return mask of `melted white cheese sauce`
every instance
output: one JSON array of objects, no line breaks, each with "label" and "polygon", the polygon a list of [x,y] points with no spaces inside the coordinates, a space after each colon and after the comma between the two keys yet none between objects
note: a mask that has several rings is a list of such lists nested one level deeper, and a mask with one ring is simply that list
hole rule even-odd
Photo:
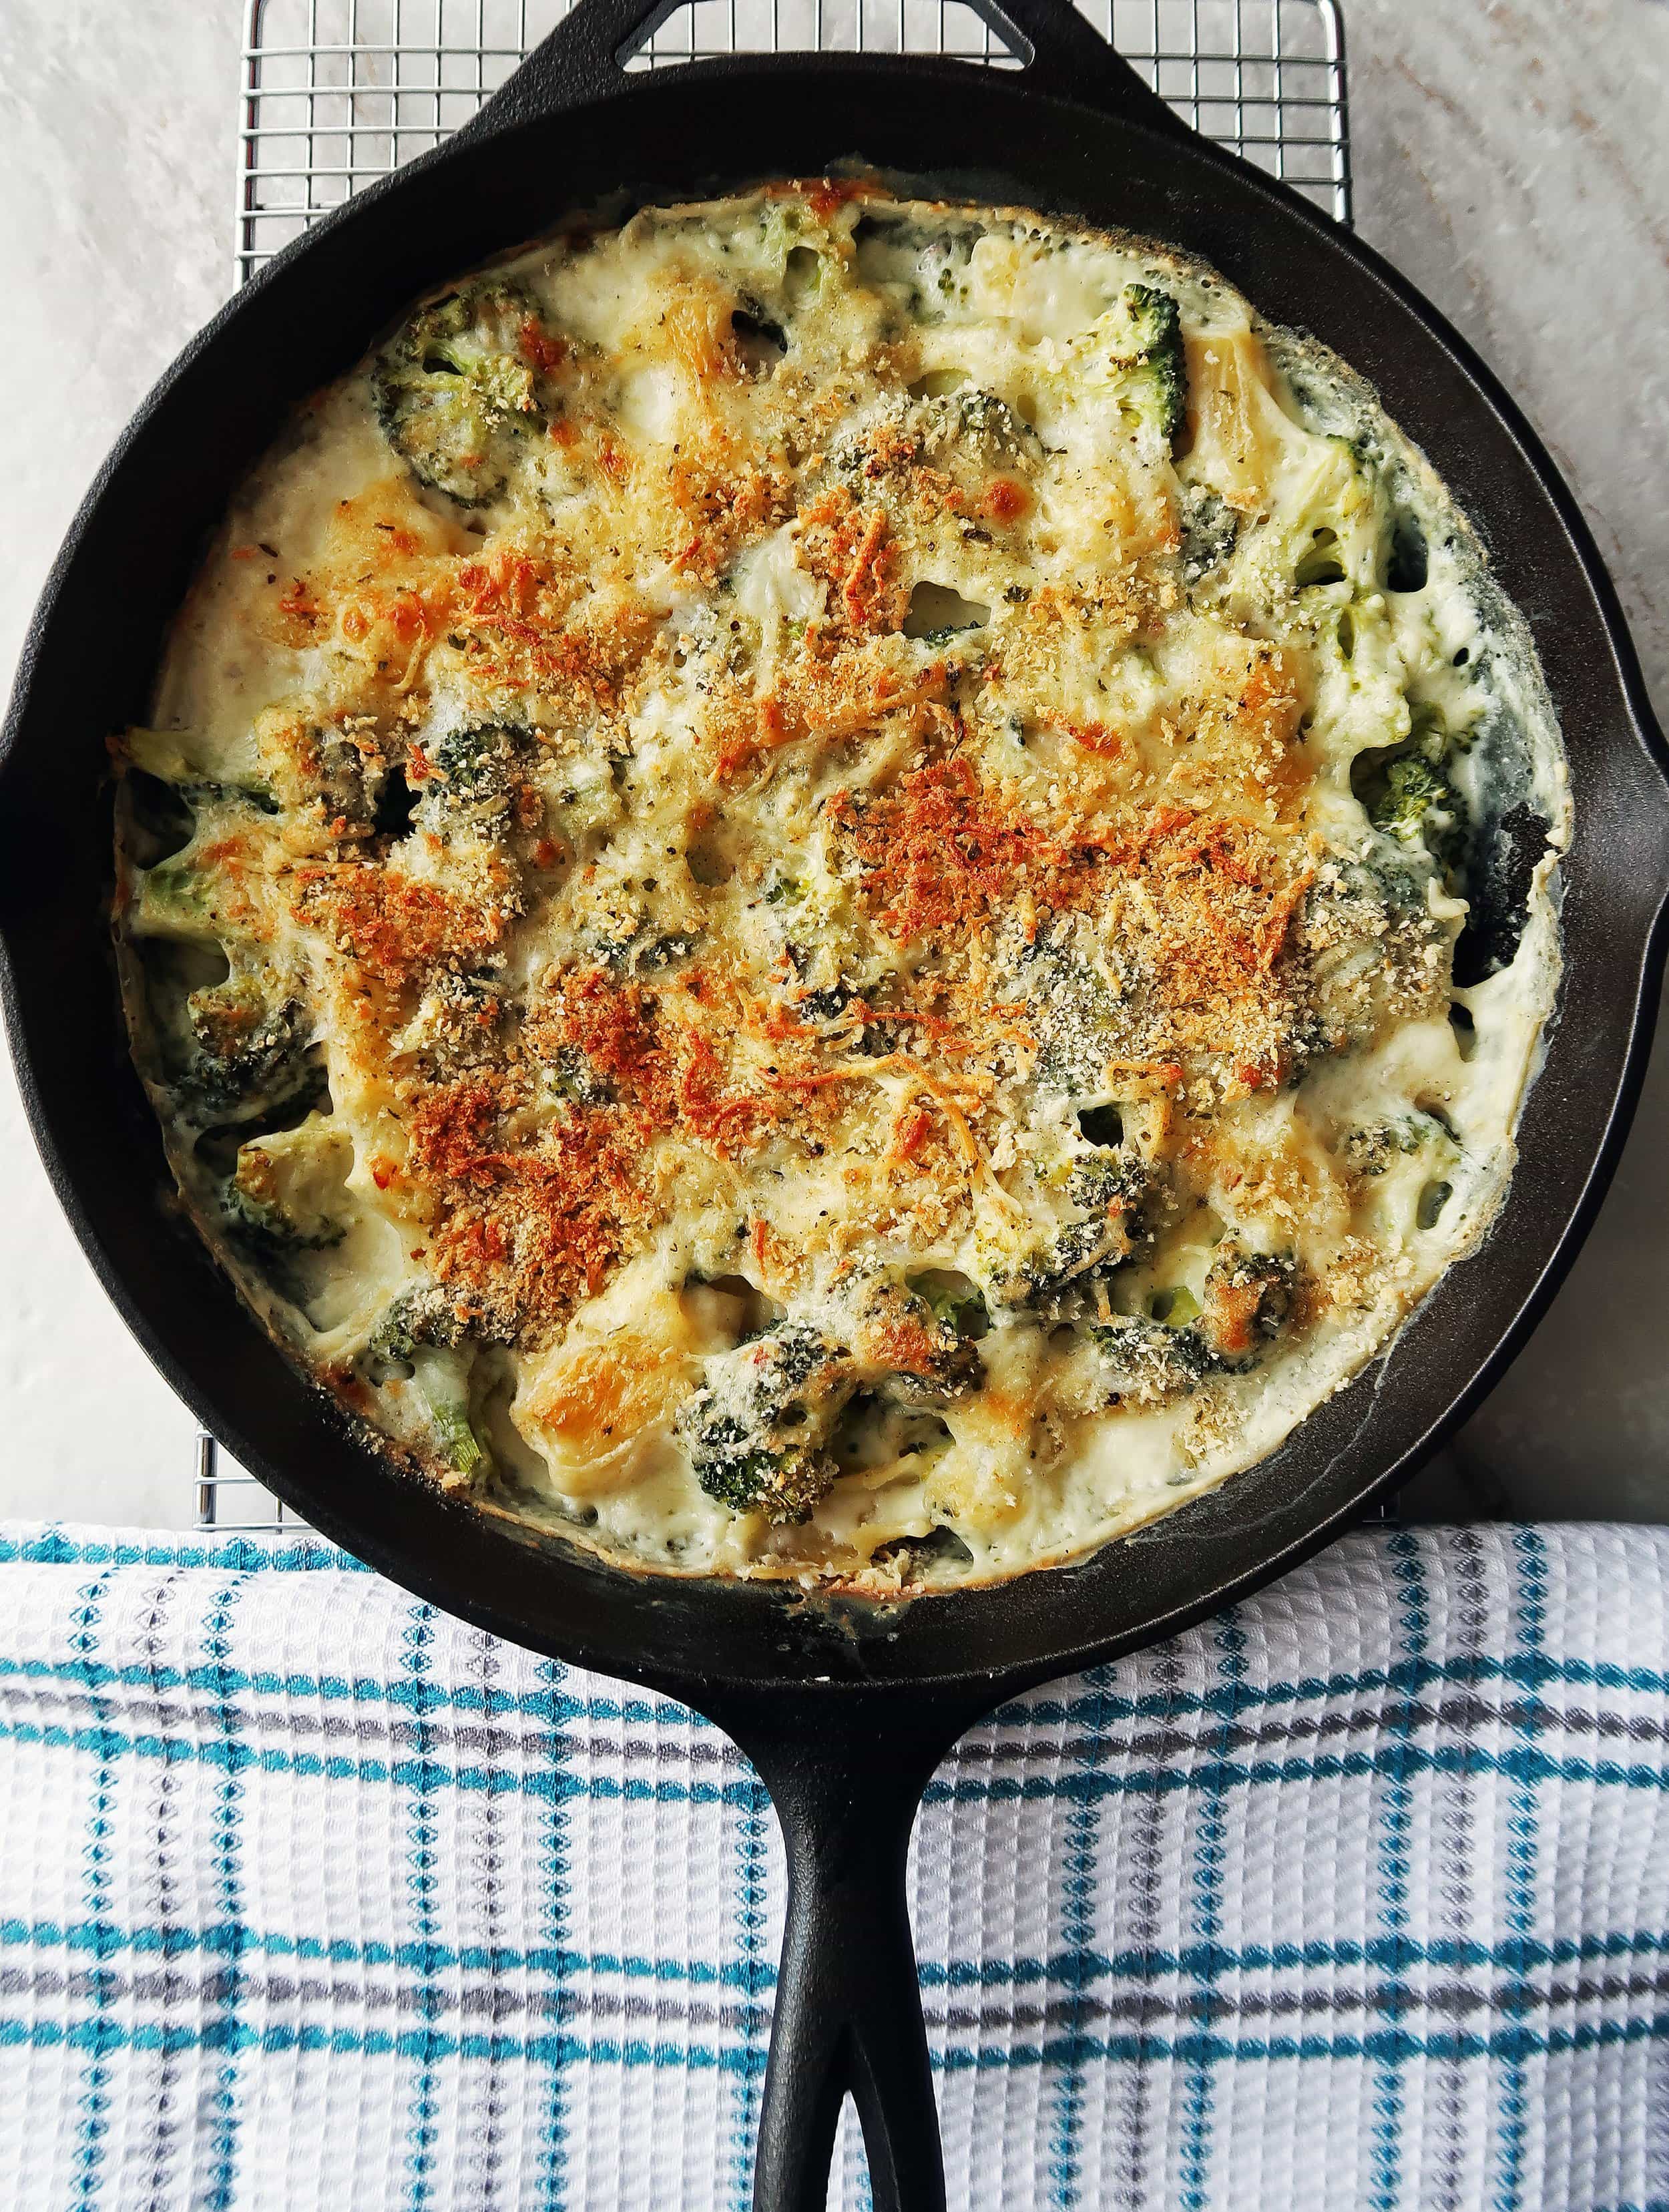
[{"label": "melted white cheese sauce", "polygon": [[[137,1052],[199,1225],[281,1340],[371,1430],[482,1501],[646,1567],[914,1588],[1006,1575],[1106,1542],[1261,1458],[1369,1359],[1496,1214],[1559,970],[1554,872],[1570,826],[1561,744],[1528,635],[1433,472],[1344,365],[1261,320],[1220,278],[1159,248],[1001,211],[787,190],[554,237],[493,272],[494,298],[318,396],[240,492],[170,640],[149,731],[131,733],[121,825],[123,969]],[[1489,887],[1512,809],[1539,826],[1529,879]],[[822,1353],[762,1413],[768,1360],[814,1337]],[[1467,921],[1496,930],[1494,971],[1453,980]],[[799,1512],[772,1511],[751,1448],[793,1469]],[[1422,813],[1399,774],[1442,793]]]}]

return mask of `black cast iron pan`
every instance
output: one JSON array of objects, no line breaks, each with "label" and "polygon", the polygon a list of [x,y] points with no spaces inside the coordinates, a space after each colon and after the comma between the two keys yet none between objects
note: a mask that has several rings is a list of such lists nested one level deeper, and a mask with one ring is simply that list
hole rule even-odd
[{"label": "black cast iron pan", "polygon": [[[939,2147],[903,1887],[906,1845],[922,1786],[957,1734],[1004,1696],[1165,1636],[1296,1564],[1404,1477],[1476,1405],[1523,1340],[1580,1242],[1609,1176],[1639,1085],[1662,962],[1669,823],[1663,751],[1613,593],[1573,501],[1524,419],[1455,332],[1379,258],[1289,191],[1188,133],[1063,0],[1008,0],[990,19],[1026,62],[1012,73],[923,57],[738,57],[627,78],[617,59],[648,27],[645,0],[586,0],[453,141],[362,196],[276,260],[188,347],[122,435],[70,533],[28,636],[0,757],[0,929],[9,1029],[27,1107],[51,1176],[95,1268],[163,1374],[239,1458],[328,1535],[434,1602],[519,1643],[671,1692],[707,1712],[750,1753],[774,1796],[787,1840],[792,1885],[761,2131],[756,2203],[765,2212],[820,2209],[840,2097],[855,2094],[882,2212],[943,2206]],[[1524,1119],[1518,1176],[1487,1249],[1447,1277],[1381,1366],[1326,1405],[1271,1459],[1139,1536],[1072,1567],[894,1609],[806,1601],[774,1587],[640,1579],[493,1523],[407,1478],[355,1438],[276,1351],[173,1209],[159,1134],[125,1053],[108,940],[111,830],[105,738],[144,714],[161,636],[232,488],[300,397],[346,370],[412,295],[620,188],[664,199],[770,174],[810,175],[853,155],[919,179],[1161,236],[1214,264],[1273,319],[1311,329],[1369,377],[1480,526],[1502,583],[1532,626],[1570,755],[1578,830],[1565,870],[1563,1005]]]}]

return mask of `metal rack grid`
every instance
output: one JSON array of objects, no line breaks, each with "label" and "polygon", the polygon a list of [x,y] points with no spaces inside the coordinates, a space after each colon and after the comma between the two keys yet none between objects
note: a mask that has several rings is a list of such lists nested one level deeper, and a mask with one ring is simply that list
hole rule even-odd
[{"label": "metal rack grid", "polygon": [[[239,137],[234,277],[242,283],[274,252],[361,186],[434,145],[473,114],[530,49],[566,15],[573,0],[249,0]],[[1337,0],[1077,0],[1081,10],[1192,126],[1293,185],[1342,222],[1351,218],[1343,30]],[[1002,68],[1015,58],[968,0],[682,0],[627,64],[646,70],[736,51],[932,52]],[[306,1527],[252,1477],[224,1462],[212,1437],[197,1437],[191,1476],[197,1526],[252,1531],[302,1530]]]},{"label": "metal rack grid", "polygon": [[[534,44],[565,16],[572,0],[250,0],[239,155],[236,276],[242,282],[272,252],[361,185],[435,144],[473,113]],[[1341,220],[1349,221],[1350,191],[1342,32],[1337,0],[1078,0],[1081,9],[1193,127],[1296,186]],[[683,0],[633,57],[629,67],[646,70],[734,51],[831,50],[942,52],[992,66],[1014,66],[1014,57],[968,0]]]}]

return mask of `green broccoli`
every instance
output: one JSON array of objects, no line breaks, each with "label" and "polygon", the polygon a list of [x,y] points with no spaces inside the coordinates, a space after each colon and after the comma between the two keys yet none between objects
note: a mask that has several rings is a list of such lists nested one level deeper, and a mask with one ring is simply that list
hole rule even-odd
[{"label": "green broccoli", "polygon": [[1297,1270],[1292,1257],[1253,1253],[1232,1240],[1224,1240],[1206,1275],[1200,1333],[1217,1366],[1227,1371],[1238,1371],[1255,1364],[1290,1320],[1295,1308]]},{"label": "green broccoli", "polygon": [[219,902],[225,884],[213,870],[198,867],[189,854],[184,853],[157,863],[137,876],[130,922],[136,936],[188,940],[219,937],[224,921]]},{"label": "green broccoli", "polygon": [[1043,447],[1036,431],[1002,398],[986,390],[961,389],[938,403],[929,403],[935,417],[944,421],[944,434],[930,432],[930,446],[955,447],[975,452],[987,466],[1002,467],[1041,458]]},{"label": "green broccoli", "polygon": [[471,1358],[461,1351],[425,1346],[414,1352],[412,1364],[416,1387],[428,1413],[436,1451],[452,1478],[466,1481],[493,1472],[493,1458],[475,1425],[470,1409]]},{"label": "green broccoli", "polygon": [[464,801],[502,800],[516,781],[516,770],[525,755],[530,740],[528,731],[508,726],[483,724],[449,732],[437,742],[430,757],[446,798]]},{"label": "green broccoli", "polygon": [[685,1431],[698,1483],[705,1492],[733,1512],[762,1511],[773,1524],[784,1525],[803,1522],[834,1480],[838,1469],[832,1456],[817,1447],[792,1447],[773,1451],[756,1448],[752,1432],[733,1419],[719,1415]]},{"label": "green broccoli", "polygon": [[1182,488],[1179,513],[1184,581],[1193,586],[1224,565],[1235,550],[1241,519],[1215,488],[1205,484],[1187,484]]},{"label": "green broccoli", "polygon": [[233,1225],[261,1243],[291,1249],[320,1249],[338,1243],[345,1232],[346,1177],[353,1164],[352,1139],[327,1116],[313,1113],[293,1128],[275,1132],[245,1143],[239,1150],[235,1167],[224,1191],[226,1209]]},{"label": "green broccoli", "polygon": [[311,806],[332,834],[369,831],[376,827],[389,772],[382,753],[373,745],[363,747],[338,730],[326,726],[311,729],[300,759],[291,758],[273,777],[292,806]]},{"label": "green broccoli", "polygon": [[120,752],[127,765],[177,790],[193,809],[215,801],[246,803],[269,815],[279,812],[278,802],[270,786],[257,778],[228,778],[197,757],[191,732],[133,727],[123,733]]},{"label": "green broccoli", "polygon": [[373,1364],[396,1368],[409,1367],[416,1352],[425,1348],[457,1349],[476,1333],[482,1318],[467,1297],[459,1297],[437,1283],[425,1282],[401,1292],[386,1309],[367,1343],[367,1356]]},{"label": "green broccoli", "polygon": [[634,974],[650,974],[664,970],[692,957],[701,941],[698,934],[686,932],[659,934],[651,933],[630,949],[630,966]]},{"label": "green broccoli", "polygon": [[234,972],[225,982],[191,991],[184,1008],[190,1043],[184,1063],[174,1079],[183,1099],[201,1113],[250,1117],[260,1111],[273,1112],[297,1103],[324,1086],[324,1072],[310,1047],[301,1006],[294,999],[269,996],[262,977]]},{"label": "green broccoli", "polygon": [[599,1075],[592,1062],[579,1047],[565,1043],[558,1048],[554,1057],[547,1064],[548,1079],[559,1095],[574,1106],[588,1108],[608,1103],[615,1095],[610,1084]]},{"label": "green broccoli", "polygon": [[453,292],[419,310],[380,353],[372,373],[373,396],[384,434],[420,479],[468,507],[489,503],[506,489],[513,465],[516,443],[539,418],[536,373],[523,343],[529,325],[538,331],[537,306],[524,290],[501,280],[490,280]]},{"label": "green broccoli", "polygon": [[866,1394],[887,1413],[902,1407],[920,1413],[978,1390],[986,1372],[975,1343],[990,1331],[990,1315],[976,1285],[956,1270],[926,1269],[900,1281],[883,1279],[873,1285],[858,1326],[856,1355],[871,1389]]},{"label": "green broccoli", "polygon": [[475,1352],[479,1342],[507,1335],[506,1321],[466,1294],[461,1297],[433,1282],[416,1285],[393,1299],[370,1339],[361,1361],[368,1379],[379,1386],[397,1377],[412,1381],[428,1412],[436,1452],[454,1477],[469,1478],[493,1472],[494,1460],[476,1426],[471,1408]]},{"label": "green broccoli", "polygon": [[1011,973],[1038,1026],[1040,1045],[1034,1078],[1040,1089],[1074,1095],[1093,1095],[1102,1084],[1106,1064],[1114,1049],[1113,1041],[1119,1010],[1118,998],[1100,970],[1084,959],[1063,927],[1041,926],[1034,941],[1019,948]]},{"label": "green broccoli", "polygon": [[1016,1257],[999,1254],[991,1285],[1004,1304],[1035,1312],[1059,1311],[1095,1277],[1106,1275],[1130,1257],[1139,1207],[1149,1189],[1149,1172],[1139,1159],[1113,1152],[1109,1156],[1079,1159],[1070,1170],[1065,1194],[1075,1213],[1039,1230]]},{"label": "green broccoli", "polygon": [[787,1321],[768,1334],[707,1359],[706,1383],[681,1408],[677,1425],[701,1489],[734,1512],[760,1511],[777,1525],[802,1522],[835,1479],[839,1466],[827,1447],[829,1435],[856,1382],[850,1360],[843,1351],[808,1324]]},{"label": "green broccoli", "polygon": [[1158,430],[1168,446],[1173,446],[1186,418],[1187,383],[1186,361],[1177,302],[1168,293],[1139,283],[1126,286],[1119,304],[1102,325],[1111,333],[1111,361],[1122,373],[1122,397],[1134,408],[1143,422]]},{"label": "green broccoli", "polygon": [[1392,1121],[1357,1127],[1346,1133],[1338,1148],[1351,1170],[1368,1178],[1384,1176],[1399,1157],[1413,1157],[1429,1151],[1441,1158],[1453,1159],[1457,1150],[1452,1133],[1435,1115],[1417,1109]]},{"label": "green broccoli", "polygon": [[1154,1403],[1194,1389],[1213,1365],[1208,1348],[1194,1328],[1168,1325],[1147,1316],[1121,1315],[1089,1327],[1087,1335],[1102,1363],[1112,1398],[1131,1397],[1141,1403]]},{"label": "green broccoli", "polygon": [[1369,817],[1377,830],[1409,847],[1423,842],[1434,860],[1445,867],[1455,864],[1464,846],[1466,821],[1466,804],[1435,763],[1419,751],[1394,757],[1385,769],[1382,785],[1368,803]]},{"label": "green broccoli", "polygon": [[952,1331],[959,1340],[977,1340],[987,1334],[992,1322],[983,1295],[969,1279],[953,1270],[932,1269],[907,1277],[907,1288],[928,1309],[937,1322]]}]

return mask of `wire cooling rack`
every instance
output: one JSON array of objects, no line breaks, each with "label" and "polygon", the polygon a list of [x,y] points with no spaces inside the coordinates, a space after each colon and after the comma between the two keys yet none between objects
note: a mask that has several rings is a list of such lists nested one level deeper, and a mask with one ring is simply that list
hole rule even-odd
[{"label": "wire cooling rack", "polygon": [[[572,0],[249,0],[239,135],[234,277],[240,284],[285,244],[364,185],[435,145],[471,116],[535,44],[566,16]],[[1077,0],[1082,11],[1193,128],[1290,184],[1342,222],[1351,217],[1343,31],[1337,0]],[[929,52],[995,67],[1015,67],[1014,56],[968,0],[683,0],[641,46],[627,66],[649,70],[737,51]],[[252,1531],[299,1530],[306,1526],[199,1433],[191,1474],[197,1526]]]},{"label": "wire cooling rack", "polygon": [[[279,247],[364,184],[434,146],[472,114],[534,44],[566,15],[571,0],[250,0],[240,143],[235,272],[240,282]],[[1298,188],[1342,221],[1350,215],[1343,34],[1336,0],[1078,0],[1081,9],[1191,125]],[[830,50],[941,52],[1002,68],[1015,58],[968,0],[683,0],[634,55],[628,67],[651,69],[734,51]]]}]

